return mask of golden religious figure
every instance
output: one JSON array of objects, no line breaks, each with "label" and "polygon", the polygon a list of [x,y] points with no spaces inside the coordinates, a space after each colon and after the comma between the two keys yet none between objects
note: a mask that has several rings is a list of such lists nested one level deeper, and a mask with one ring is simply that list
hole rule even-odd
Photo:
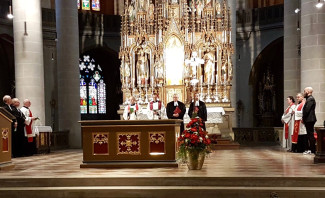
[{"label": "golden religious figure", "polygon": [[143,49],[141,48],[138,54],[137,67],[137,72],[138,84],[145,85],[149,77],[149,68],[148,63],[147,56]]},{"label": "golden religious figure", "polygon": [[214,72],[215,68],[214,53],[208,48],[206,53],[205,54],[203,58],[204,60],[204,82],[207,84],[213,84],[214,80]]},{"label": "golden religious figure", "polygon": [[164,78],[164,74],[163,61],[162,54],[161,56],[160,54],[156,60],[155,67],[155,78],[159,79],[163,79]]}]

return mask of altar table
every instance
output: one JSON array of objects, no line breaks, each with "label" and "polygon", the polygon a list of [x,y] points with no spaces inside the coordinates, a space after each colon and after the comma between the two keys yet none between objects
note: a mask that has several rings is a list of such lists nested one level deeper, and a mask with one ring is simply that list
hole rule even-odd
[{"label": "altar table", "polygon": [[128,168],[151,167],[178,167],[176,160],[176,140],[179,133],[181,120],[173,119],[165,120],[132,120],[80,121],[81,125],[83,152],[83,161],[80,167],[85,168],[93,167],[98,168]]}]

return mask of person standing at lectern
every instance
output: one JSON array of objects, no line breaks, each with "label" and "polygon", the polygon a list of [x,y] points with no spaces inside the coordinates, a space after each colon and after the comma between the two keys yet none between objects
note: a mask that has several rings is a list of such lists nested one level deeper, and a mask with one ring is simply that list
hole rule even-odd
[{"label": "person standing at lectern", "polygon": [[303,111],[303,116],[302,120],[304,123],[306,127],[307,132],[308,142],[307,146],[308,150],[304,152],[304,154],[308,154],[315,153],[316,149],[315,142],[316,144],[316,141],[314,135],[314,126],[316,122],[317,121],[315,112],[316,104],[315,98],[312,96],[313,90],[313,88],[311,87],[306,87],[304,90],[304,96],[306,99],[305,106],[304,104]]},{"label": "person standing at lectern", "polygon": [[13,141],[12,148],[14,158],[15,157],[20,157],[24,155],[24,146],[23,148],[25,136],[24,134],[25,120],[26,119],[24,115],[20,110],[19,108],[20,104],[20,102],[18,98],[13,98],[12,101],[12,105],[13,114],[16,118],[17,122],[17,128],[12,137]]},{"label": "person standing at lectern", "polygon": [[202,129],[206,130],[205,123],[206,120],[207,122],[207,110],[206,106],[204,102],[199,100],[200,98],[200,97],[199,93],[195,93],[194,103],[193,101],[190,105],[190,107],[188,113],[189,117],[192,118],[197,116],[202,119],[203,125]]},{"label": "person standing at lectern", "polygon": [[23,102],[23,107],[20,109],[21,111],[25,116],[25,142],[25,155],[30,156],[28,155],[33,155],[36,151],[36,140],[34,131],[32,129],[32,125],[34,120],[38,119],[37,117],[33,117],[32,113],[30,109],[31,103],[29,99],[25,99]]},{"label": "person standing at lectern", "polygon": [[136,103],[135,97],[132,96],[128,99],[130,99],[130,104],[125,107],[123,115],[124,120],[137,120],[138,118],[138,116],[142,111],[141,105],[138,105],[138,103]]},{"label": "person standing at lectern", "polygon": [[158,97],[157,93],[153,93],[153,101],[149,102],[147,108],[147,115],[149,120],[159,120],[164,118],[165,114],[165,108],[163,104],[159,99],[158,101]]},{"label": "person standing at lectern", "polygon": [[[173,97],[173,101],[169,102],[167,105],[166,111],[168,119],[179,119],[183,120],[184,115],[185,115],[186,109],[185,104],[179,101],[178,102],[178,97],[179,98],[177,94],[174,94]],[[180,133],[181,135],[184,130],[184,124],[182,120],[182,122],[180,128]]]}]

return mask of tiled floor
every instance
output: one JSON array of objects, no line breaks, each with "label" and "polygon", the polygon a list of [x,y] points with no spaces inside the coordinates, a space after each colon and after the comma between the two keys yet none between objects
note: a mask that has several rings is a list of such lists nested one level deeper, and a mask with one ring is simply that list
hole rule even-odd
[{"label": "tiled floor", "polygon": [[290,153],[276,146],[271,147],[261,147],[247,148],[243,147],[238,150],[222,150],[214,151],[206,160],[202,171],[189,171],[186,165],[181,165],[177,168],[134,169],[84,169],[79,167],[82,161],[82,150],[72,150],[56,151],[46,155],[37,155],[30,157],[16,158],[12,160],[15,165],[14,170],[4,171],[0,171],[0,178],[16,178],[23,177],[30,178],[34,177],[38,178],[43,177],[64,177],[116,177],[325,177],[325,164],[313,164],[314,155],[305,155],[294,153]]}]

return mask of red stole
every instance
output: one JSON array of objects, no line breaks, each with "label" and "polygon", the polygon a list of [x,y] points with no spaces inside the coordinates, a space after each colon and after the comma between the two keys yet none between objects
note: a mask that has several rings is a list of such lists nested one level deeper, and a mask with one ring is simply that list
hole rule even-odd
[{"label": "red stole", "polygon": [[[161,101],[158,101],[158,110],[161,110]],[[153,103],[155,102],[151,101],[150,104],[150,110],[153,110]]]},{"label": "red stole", "polygon": [[[285,123],[285,139],[288,139],[289,128],[289,124],[287,123]],[[285,114],[288,114],[289,110],[293,104],[293,103],[286,109]]]},{"label": "red stole", "polygon": [[[27,133],[28,142],[33,142],[32,129],[32,119],[30,123],[30,124],[25,126],[26,128],[26,135]],[[30,109],[28,109],[29,111],[29,117],[32,117],[32,111],[31,113]]]},{"label": "red stole", "polygon": [[[295,120],[294,127],[294,129],[292,137],[292,143],[297,144],[298,138],[300,127],[301,120]],[[298,107],[296,111],[301,111],[303,107],[304,103],[302,102],[301,102]]]}]

